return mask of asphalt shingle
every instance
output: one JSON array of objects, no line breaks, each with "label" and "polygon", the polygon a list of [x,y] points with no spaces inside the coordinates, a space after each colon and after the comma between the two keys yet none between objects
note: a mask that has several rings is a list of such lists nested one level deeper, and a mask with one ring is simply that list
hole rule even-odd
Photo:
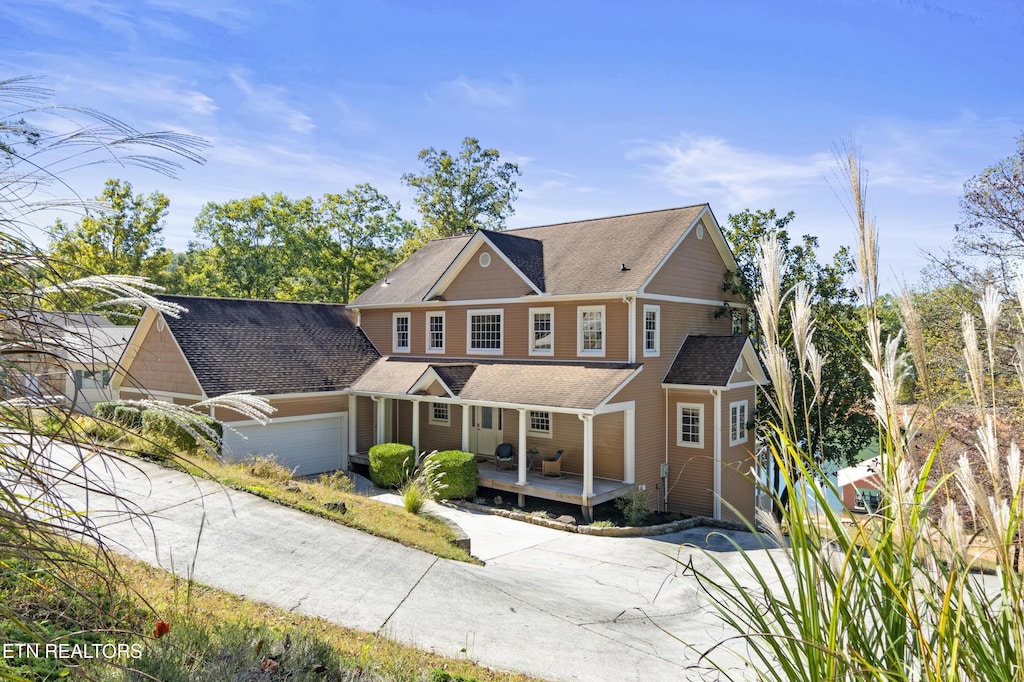
[{"label": "asphalt shingle", "polygon": [[663,383],[679,385],[713,386],[720,387],[727,385],[748,338],[744,335],[724,336],[713,336],[691,335],[686,338],[666,375]]}]

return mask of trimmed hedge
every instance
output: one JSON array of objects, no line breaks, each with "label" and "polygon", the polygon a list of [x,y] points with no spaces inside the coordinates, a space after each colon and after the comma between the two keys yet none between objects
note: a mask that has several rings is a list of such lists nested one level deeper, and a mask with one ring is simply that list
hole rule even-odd
[{"label": "trimmed hedge", "polygon": [[108,421],[110,421],[114,419],[116,407],[117,407],[116,403],[110,402],[99,402],[94,405],[93,410],[93,414],[96,418]]},{"label": "trimmed hedge", "polygon": [[371,480],[378,486],[390,488],[397,488],[413,475],[416,457],[414,446],[397,443],[386,443],[373,446],[369,450],[369,471]]},{"label": "trimmed hedge", "polygon": [[143,423],[142,416],[142,411],[136,407],[121,405],[117,405],[114,410],[114,421],[127,428],[137,430],[141,428]]},{"label": "trimmed hedge", "polygon": [[442,499],[470,499],[475,496],[478,482],[478,466],[475,455],[469,452],[458,450],[451,450],[433,453],[426,458],[424,468],[428,490],[437,490],[437,498]]},{"label": "trimmed hedge", "polygon": [[[143,432],[155,436],[160,436],[167,440],[172,447],[180,451],[188,451],[196,449],[198,445],[195,437],[168,415],[158,410],[146,409],[142,413]],[[223,432],[223,427],[220,422],[206,416],[197,414],[190,417],[190,421],[195,423],[194,429],[201,437],[204,431],[200,425],[205,424],[213,429],[219,440]]]}]

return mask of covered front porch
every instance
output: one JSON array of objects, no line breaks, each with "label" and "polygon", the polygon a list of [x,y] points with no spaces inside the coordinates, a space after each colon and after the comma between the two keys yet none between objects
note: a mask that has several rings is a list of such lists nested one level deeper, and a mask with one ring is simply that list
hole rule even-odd
[{"label": "covered front porch", "polygon": [[593,520],[593,506],[624,496],[634,485],[622,481],[593,478],[590,496],[584,496],[585,483],[582,475],[566,473],[557,478],[545,477],[538,471],[528,470],[526,484],[520,483],[518,471],[495,469],[492,462],[483,462],[481,466],[478,480],[479,486],[518,494],[518,506],[525,506],[525,496],[573,504],[580,506],[587,521]]}]

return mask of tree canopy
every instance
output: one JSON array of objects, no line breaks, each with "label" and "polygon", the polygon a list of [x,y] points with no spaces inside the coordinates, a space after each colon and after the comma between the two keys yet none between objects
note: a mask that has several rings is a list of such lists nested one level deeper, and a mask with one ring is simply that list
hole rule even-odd
[{"label": "tree canopy", "polygon": [[415,203],[422,217],[422,229],[428,238],[446,237],[482,229],[503,230],[506,219],[514,212],[513,205],[520,191],[514,179],[521,174],[516,163],[500,161],[498,149],[482,149],[477,138],[467,137],[463,139],[461,152],[455,158],[446,150],[437,151],[432,147],[421,150],[418,157],[424,168],[421,174],[407,173],[402,178],[405,183],[416,190]]},{"label": "tree canopy", "polygon": [[[773,210],[748,210],[729,216],[723,231],[732,246],[739,270],[726,273],[723,289],[739,295],[752,311],[755,293],[762,287],[757,265],[758,241],[773,234],[778,240],[782,257],[782,292],[791,291],[799,282],[807,285],[817,318],[814,344],[825,357],[822,373],[821,391],[816,402],[815,419],[797,426],[801,440],[814,452],[829,460],[845,463],[866,445],[874,434],[873,422],[863,409],[870,394],[870,382],[861,362],[861,354],[864,347],[864,326],[855,291],[845,285],[847,277],[854,272],[854,264],[846,247],[841,248],[828,263],[820,262],[817,257],[818,239],[806,234],[796,243],[788,230],[796,215],[792,211],[780,216]],[[800,370],[794,353],[789,359],[793,370],[796,405],[810,405],[814,390],[809,379]],[[787,308],[780,317],[780,338],[787,338],[793,333],[792,308]],[[764,404],[762,414],[770,413],[770,406]]]}]

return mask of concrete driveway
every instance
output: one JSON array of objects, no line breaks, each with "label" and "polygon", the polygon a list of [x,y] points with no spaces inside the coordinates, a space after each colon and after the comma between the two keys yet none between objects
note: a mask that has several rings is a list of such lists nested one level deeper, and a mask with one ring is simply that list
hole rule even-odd
[{"label": "concrete driveway", "polygon": [[[94,459],[87,465],[94,489],[99,484],[128,499],[148,514],[148,523],[134,519],[104,494],[67,491],[119,550],[204,583],[296,612],[375,632],[453,657],[465,657],[493,668],[519,671],[550,680],[668,680],[717,679],[717,675],[694,667],[699,652],[732,634],[717,621],[696,582],[673,558],[709,569],[709,557],[683,543],[707,548],[741,572],[741,557],[720,537],[708,537],[710,529],[695,529],[657,538],[604,538],[572,534],[476,512],[445,510],[472,538],[473,553],[487,563],[483,567],[445,560],[241,493],[143,462],[117,466]],[[747,547],[758,547],[752,534],[734,533]],[[73,458],[71,451],[54,456]]]}]

